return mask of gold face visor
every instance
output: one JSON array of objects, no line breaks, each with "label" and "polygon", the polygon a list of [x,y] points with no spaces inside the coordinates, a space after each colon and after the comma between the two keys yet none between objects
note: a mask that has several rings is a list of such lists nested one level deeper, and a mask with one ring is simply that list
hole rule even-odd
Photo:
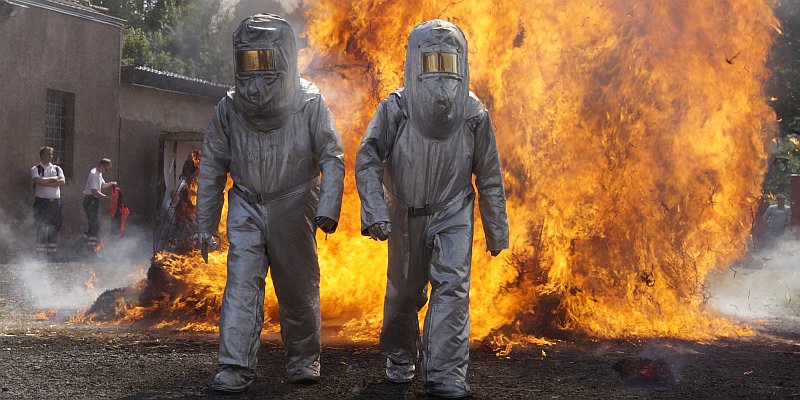
[{"label": "gold face visor", "polygon": [[427,73],[440,72],[458,74],[458,57],[457,53],[435,52],[430,52],[422,54],[422,73]]},{"label": "gold face visor", "polygon": [[238,51],[236,55],[236,70],[237,74],[242,73],[248,73],[268,71],[275,71],[275,66],[274,51],[270,49],[263,49],[261,50],[248,50]]}]

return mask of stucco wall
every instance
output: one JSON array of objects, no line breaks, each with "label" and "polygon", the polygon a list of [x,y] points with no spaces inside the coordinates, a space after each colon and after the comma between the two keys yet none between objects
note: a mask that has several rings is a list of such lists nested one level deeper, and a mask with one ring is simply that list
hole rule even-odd
[{"label": "stucco wall", "polygon": [[[102,157],[119,158],[119,129],[118,108],[120,65],[120,27],[31,6],[20,10],[12,17],[0,17],[0,93],[3,102],[0,113],[0,186],[4,189],[0,197],[0,258],[9,256],[15,248],[33,247],[33,231],[31,219],[32,187],[28,170],[39,161],[38,150],[45,142],[46,99],[48,89],[71,93],[75,95],[74,116],[74,156],[72,165],[73,175],[67,179],[67,186],[62,188],[65,216],[61,246],[87,228],[81,204],[82,192],[87,172]],[[116,180],[116,169],[106,179]]]},{"label": "stucco wall", "polygon": [[152,227],[156,215],[155,211],[160,202],[157,196],[156,186],[162,172],[158,170],[159,160],[159,138],[162,131],[185,132],[205,132],[218,99],[210,99],[197,96],[123,83],[120,94],[121,149],[117,171],[120,184],[126,194],[126,202],[131,210],[131,222]]}]

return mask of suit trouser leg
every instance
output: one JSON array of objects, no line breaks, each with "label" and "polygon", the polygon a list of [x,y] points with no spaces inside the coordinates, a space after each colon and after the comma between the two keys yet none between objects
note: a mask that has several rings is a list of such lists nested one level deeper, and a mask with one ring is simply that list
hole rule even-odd
[{"label": "suit trouser leg", "polygon": [[428,280],[426,268],[430,259],[430,251],[425,244],[426,218],[407,218],[405,208],[393,212],[393,228],[389,240],[389,260],[387,272],[387,284],[384,305],[384,317],[380,340],[380,348],[394,363],[411,364],[416,363],[420,344],[420,334],[418,314],[427,301],[427,288]]},{"label": "suit trouser leg", "polygon": [[432,254],[429,269],[429,275],[431,286],[431,296],[425,320],[422,369],[424,382],[451,385],[469,390],[465,382],[469,358],[469,299],[473,225],[473,201],[466,201],[464,207],[449,218],[437,222],[430,228],[432,233]]},{"label": "suit trouser leg", "polygon": [[286,351],[285,366],[289,375],[299,369],[305,374],[318,374],[321,348],[320,275],[315,235],[316,225],[314,220],[319,190],[310,190],[268,203],[268,224],[267,251],[270,255],[271,275],[279,305],[279,316],[281,328],[281,335]]},{"label": "suit trouser leg", "polygon": [[264,317],[263,307],[265,291],[265,279],[268,269],[268,261],[264,233],[265,223],[261,206],[250,204],[234,194],[229,194],[229,206],[227,224],[227,231],[230,244],[227,263],[227,279],[222,302],[220,321],[219,364],[224,365],[234,365],[254,369],[258,362],[257,355],[260,344],[260,338]]}]

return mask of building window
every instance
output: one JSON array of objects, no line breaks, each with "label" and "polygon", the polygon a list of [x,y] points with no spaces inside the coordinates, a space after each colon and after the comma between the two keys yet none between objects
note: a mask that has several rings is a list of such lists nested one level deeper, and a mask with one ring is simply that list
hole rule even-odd
[{"label": "building window", "polygon": [[53,163],[61,166],[66,177],[72,177],[74,122],[74,94],[51,90],[47,90],[45,146],[54,147],[54,154]]}]

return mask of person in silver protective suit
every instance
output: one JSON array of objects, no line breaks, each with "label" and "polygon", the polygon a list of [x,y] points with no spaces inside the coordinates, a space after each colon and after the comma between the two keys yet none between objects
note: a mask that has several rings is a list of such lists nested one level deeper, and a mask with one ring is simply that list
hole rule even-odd
[{"label": "person in silver protective suit", "polygon": [[390,382],[403,383],[413,380],[420,342],[417,314],[427,301],[427,284],[432,285],[421,345],[421,366],[423,383],[430,394],[443,397],[465,397],[471,394],[466,378],[469,353],[469,293],[475,194],[471,179],[474,174],[488,250],[494,257],[509,246],[505,194],[492,123],[487,110],[469,88],[468,48],[464,34],[457,26],[447,21],[434,20],[417,25],[410,34],[405,65],[404,87],[390,94],[379,106],[368,126],[357,153],[356,180],[361,201],[362,234],[377,240],[388,240],[388,276],[380,341],[381,350],[387,354],[386,375]]},{"label": "person in silver protective suit", "polygon": [[226,177],[229,172],[234,184],[228,194],[227,234],[230,245],[227,262],[227,278],[220,315],[219,370],[210,389],[226,392],[242,392],[253,380],[264,317],[265,278],[269,268],[278,300],[281,335],[286,351],[285,363],[289,382],[313,382],[320,378],[321,329],[319,290],[320,275],[314,228],[331,234],[336,230],[341,209],[344,169],[342,143],[330,111],[318,88],[299,77],[295,36],[289,24],[277,15],[259,14],[245,19],[233,33],[236,75],[235,87],[218,104],[204,139],[198,177],[196,224],[202,253],[207,262],[207,250],[216,244],[213,237],[220,221]]}]

